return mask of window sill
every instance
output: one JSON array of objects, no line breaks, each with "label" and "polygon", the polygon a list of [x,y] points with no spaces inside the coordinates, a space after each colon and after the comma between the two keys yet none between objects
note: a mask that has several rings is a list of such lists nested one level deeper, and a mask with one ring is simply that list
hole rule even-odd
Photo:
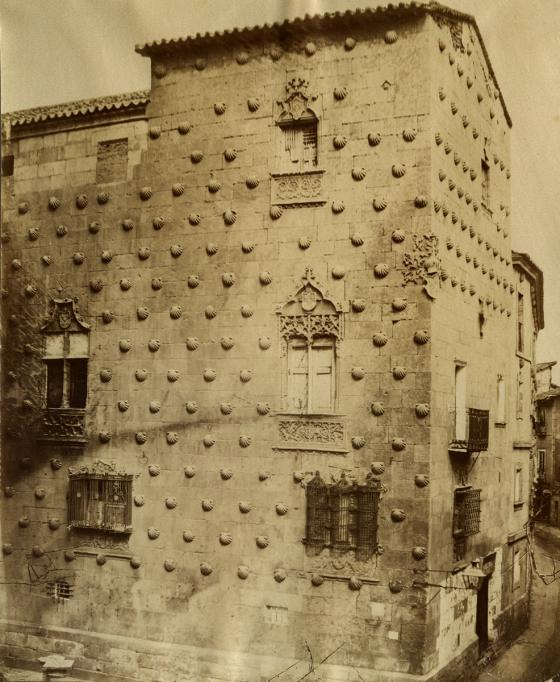
[{"label": "window sill", "polygon": [[499,422],[495,422],[494,426],[497,428],[502,428],[502,429],[506,428],[506,422],[498,421]]},{"label": "window sill", "polygon": [[524,505],[524,502],[522,501],[517,501],[519,502],[514,502],[513,505],[514,511],[517,511],[522,509]]},{"label": "window sill", "polygon": [[337,412],[314,412],[292,411],[274,411],[270,412],[271,416],[290,417],[307,417],[312,418],[327,417],[331,418],[334,417],[341,418],[347,415]]},{"label": "window sill", "polygon": [[516,356],[531,364],[532,362],[530,358],[522,351],[518,350],[516,350]]}]

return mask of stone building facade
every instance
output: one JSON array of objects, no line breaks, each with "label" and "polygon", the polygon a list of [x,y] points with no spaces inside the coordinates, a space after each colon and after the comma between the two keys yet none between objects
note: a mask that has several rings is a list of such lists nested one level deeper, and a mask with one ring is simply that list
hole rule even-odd
[{"label": "stone building facade", "polygon": [[537,368],[536,422],[536,464],[535,468],[536,496],[535,505],[539,518],[548,521],[553,525],[560,526],[560,388],[552,380],[551,372],[557,361],[552,361],[544,363],[538,363]]},{"label": "stone building facade", "polygon": [[3,247],[5,356],[2,536],[2,578],[8,585],[3,605],[2,654],[22,662],[51,650],[75,658],[75,669],[93,680],[280,680],[428,680],[468,679],[480,652],[517,634],[525,625],[529,586],[526,524],[528,519],[531,392],[518,410],[519,373],[530,386],[532,357],[520,359],[516,346],[520,294],[528,338],[542,326],[542,281],[519,277],[510,246],[510,119],[474,18],[436,5],[397,7],[329,15],[262,28],[151,43],[137,49],[153,63],[151,92],[14,113],[5,118]]}]

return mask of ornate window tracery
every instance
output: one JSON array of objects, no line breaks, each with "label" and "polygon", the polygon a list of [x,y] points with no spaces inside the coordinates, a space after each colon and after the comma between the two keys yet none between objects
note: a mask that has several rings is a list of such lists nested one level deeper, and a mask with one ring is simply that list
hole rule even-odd
[{"label": "ornate window tracery", "polygon": [[47,409],[66,408],[84,409],[87,401],[87,375],[89,352],[89,334],[90,328],[76,312],[75,303],[72,299],[54,299],[51,317],[42,330],[45,336],[45,350],[43,358],[46,368],[46,405]]},{"label": "ornate window tracery", "polygon": [[337,366],[338,348],[342,335],[342,307],[330,299],[315,278],[312,270],[308,268],[303,278],[303,285],[298,290],[279,311],[280,334],[283,341],[283,353],[286,358],[285,369],[285,388],[286,406],[288,410],[306,414],[330,413],[335,410],[337,389]]}]

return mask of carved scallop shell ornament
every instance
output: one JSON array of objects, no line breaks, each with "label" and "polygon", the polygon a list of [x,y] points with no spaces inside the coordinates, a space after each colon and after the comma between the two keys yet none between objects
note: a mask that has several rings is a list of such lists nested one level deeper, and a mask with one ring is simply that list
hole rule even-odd
[{"label": "carved scallop shell ornament", "polygon": [[373,147],[377,146],[381,143],[382,137],[380,133],[369,133],[367,137],[369,145]]},{"label": "carved scallop shell ornament", "polygon": [[353,367],[351,371],[351,375],[354,380],[360,380],[364,378],[366,373],[364,368],[360,367]]},{"label": "carved scallop shell ornament", "polygon": [[351,302],[351,307],[353,312],[357,312],[357,313],[365,311],[366,303],[365,299],[359,299],[353,299]]},{"label": "carved scallop shell ornament", "polygon": [[380,212],[386,209],[387,208],[388,202],[383,198],[374,198],[372,203],[375,211]]},{"label": "carved scallop shell ornament", "polygon": [[337,135],[333,137],[333,145],[335,149],[339,150],[345,147],[347,143],[347,138],[343,135]]},{"label": "carved scallop shell ornament", "polygon": [[[147,434],[144,432],[137,432],[135,435],[135,439],[137,443],[141,445],[146,443],[147,441]],[[155,474],[150,474],[153,475]]]},{"label": "carved scallop shell ornament", "polygon": [[393,377],[398,380],[401,380],[405,378],[407,374],[407,371],[405,367],[401,366],[395,366],[392,371]]},{"label": "carved scallop shell ornament", "polygon": [[384,413],[384,406],[382,402],[376,401],[371,403],[371,412],[376,416],[382,416]]},{"label": "carved scallop shell ornament", "polygon": [[128,400],[119,400],[117,404],[117,406],[120,412],[127,412],[130,406]]},{"label": "carved scallop shell ornament", "polygon": [[357,181],[361,181],[362,180],[366,177],[367,173],[366,169],[362,167],[357,167],[359,168],[353,168],[351,172],[352,178]]}]

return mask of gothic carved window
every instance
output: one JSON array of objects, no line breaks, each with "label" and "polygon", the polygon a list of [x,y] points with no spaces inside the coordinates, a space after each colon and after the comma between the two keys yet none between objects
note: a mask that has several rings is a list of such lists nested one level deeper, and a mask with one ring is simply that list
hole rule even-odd
[{"label": "gothic carved window", "polygon": [[84,409],[87,401],[87,379],[89,348],[89,327],[77,313],[73,299],[53,300],[53,308],[50,319],[42,329],[45,339],[44,354],[43,358],[46,369],[46,407],[50,409],[63,408],[71,408]]},{"label": "gothic carved window", "polygon": [[303,278],[304,284],[279,312],[280,328],[285,358],[284,386],[285,406],[288,411],[309,414],[331,413],[335,410],[337,394],[337,368],[338,344],[342,336],[342,310],[340,306],[329,299],[314,277],[312,270],[308,269]]},{"label": "gothic carved window", "polygon": [[318,158],[317,150],[318,128],[318,117],[310,105],[315,98],[308,94],[308,83],[304,79],[294,78],[286,86],[286,98],[277,102],[282,110],[276,121],[281,134],[281,147],[280,154],[282,161],[281,166],[284,171],[300,172],[312,170],[317,166]]},{"label": "gothic carved window", "polygon": [[379,500],[382,491],[379,479],[368,473],[365,485],[358,485],[347,480],[344,473],[336,484],[328,485],[320,478],[320,473],[316,472],[315,477],[308,483],[306,491],[306,545],[318,547],[328,547],[341,550],[354,550],[371,555],[377,548],[377,537]]},{"label": "gothic carved window", "polygon": [[69,478],[68,521],[69,525],[74,528],[82,528],[120,533],[132,533],[131,517],[132,513],[132,475],[128,474],[95,470],[91,471],[84,468],[78,471],[71,471]]}]

